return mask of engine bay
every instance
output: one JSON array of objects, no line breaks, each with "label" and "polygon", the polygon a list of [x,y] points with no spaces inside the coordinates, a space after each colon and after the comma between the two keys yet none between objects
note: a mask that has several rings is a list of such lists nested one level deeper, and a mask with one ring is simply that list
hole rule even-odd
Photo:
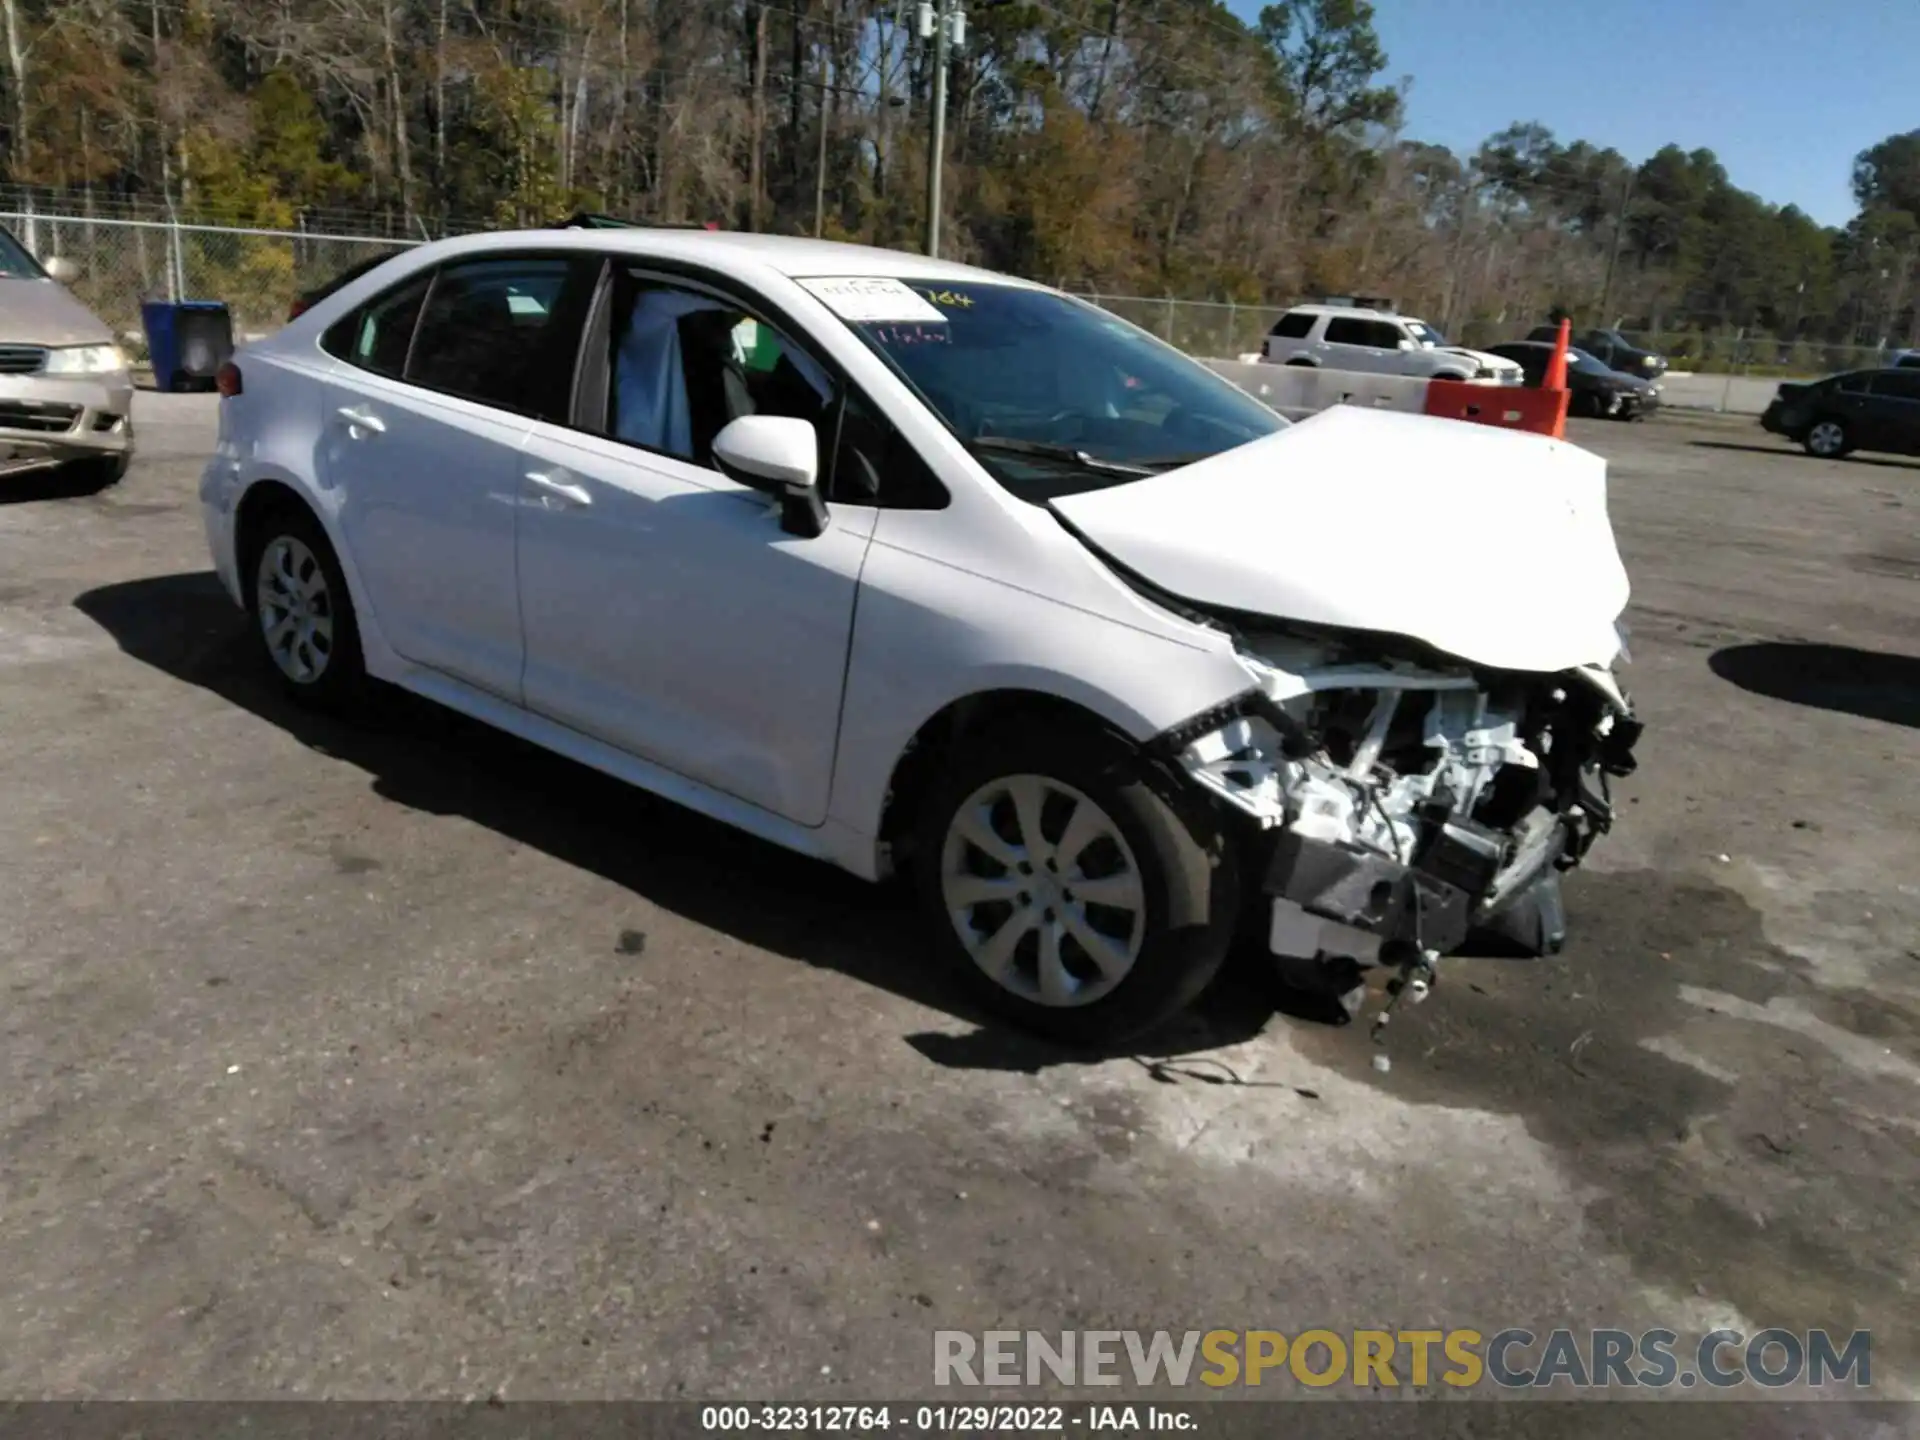
[{"label": "engine bay", "polygon": [[[1278,954],[1333,954],[1361,963],[1397,963],[1410,952],[1429,960],[1459,947],[1469,934],[1558,870],[1573,866],[1613,820],[1608,778],[1629,773],[1640,726],[1609,672],[1593,669],[1550,675],[1491,672],[1425,660],[1359,659],[1349,649],[1291,636],[1257,636],[1243,640],[1242,657],[1258,684],[1226,717],[1212,716],[1180,736],[1179,760],[1190,777],[1253,821],[1274,908],[1271,943]],[[1535,937],[1542,954],[1558,948],[1557,932]]]}]

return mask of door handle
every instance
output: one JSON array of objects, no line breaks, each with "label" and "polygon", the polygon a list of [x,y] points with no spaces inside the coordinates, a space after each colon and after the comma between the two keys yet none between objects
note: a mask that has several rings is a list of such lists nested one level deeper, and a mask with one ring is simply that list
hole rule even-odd
[{"label": "door handle", "polygon": [[592,505],[592,494],[583,486],[565,481],[548,472],[528,471],[525,478],[546,495],[569,506],[582,507]]},{"label": "door handle", "polygon": [[342,407],[336,411],[337,418],[345,422],[351,429],[364,430],[373,434],[383,434],[386,429],[385,423],[377,416],[368,411],[353,407]]}]

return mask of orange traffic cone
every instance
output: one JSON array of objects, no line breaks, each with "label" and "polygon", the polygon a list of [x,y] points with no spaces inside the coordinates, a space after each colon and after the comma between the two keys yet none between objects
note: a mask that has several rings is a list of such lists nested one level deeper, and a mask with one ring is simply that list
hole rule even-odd
[{"label": "orange traffic cone", "polygon": [[1545,372],[1543,390],[1550,392],[1561,392],[1562,399],[1550,434],[1554,438],[1564,438],[1567,409],[1567,366],[1571,335],[1570,320],[1564,317],[1560,320],[1554,350]]}]

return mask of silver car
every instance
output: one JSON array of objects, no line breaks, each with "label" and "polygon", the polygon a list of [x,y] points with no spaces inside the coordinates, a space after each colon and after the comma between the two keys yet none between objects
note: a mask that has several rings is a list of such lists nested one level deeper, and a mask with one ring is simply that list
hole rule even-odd
[{"label": "silver car", "polygon": [[78,273],[70,263],[56,257],[43,266],[9,233],[0,228],[0,481],[26,471],[64,464],[84,468],[89,479],[104,486],[122,477],[133,455],[133,384],[126,359],[109,328],[70,293],[65,284]]}]

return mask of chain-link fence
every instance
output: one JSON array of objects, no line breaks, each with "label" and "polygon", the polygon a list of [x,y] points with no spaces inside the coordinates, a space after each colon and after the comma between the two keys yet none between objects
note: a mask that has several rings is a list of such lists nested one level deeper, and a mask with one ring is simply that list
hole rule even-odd
[{"label": "chain-link fence", "polygon": [[115,331],[136,358],[145,352],[140,305],[148,300],[220,300],[229,305],[236,338],[270,332],[284,323],[295,297],[373,255],[397,252],[412,242],[394,239],[63,216],[0,211],[0,221],[43,262],[58,256],[79,268],[71,287],[78,298]]},{"label": "chain-link fence", "polygon": [[[388,236],[240,228],[157,220],[47,214],[37,208],[0,210],[2,223],[43,260],[59,255],[80,267],[74,290],[138,355],[144,348],[140,309],[143,300],[210,299],[225,301],[233,314],[236,337],[269,332],[284,323],[294,297],[375,254],[395,252],[419,241]],[[1742,331],[1623,332],[1628,343],[1666,356],[1674,372],[1762,381],[1811,377],[1889,363],[1894,349],[1777,340]],[[1195,355],[1228,359],[1255,352],[1285,307],[1082,292],[1083,297]],[[1453,339],[1476,349],[1524,337],[1534,325],[1477,319],[1463,324]]]},{"label": "chain-link fence", "polygon": [[1258,351],[1272,325],[1284,311],[1284,307],[1242,306],[1229,303],[1112,295],[1082,291],[1080,296],[1192,354],[1212,358],[1231,358]]}]

